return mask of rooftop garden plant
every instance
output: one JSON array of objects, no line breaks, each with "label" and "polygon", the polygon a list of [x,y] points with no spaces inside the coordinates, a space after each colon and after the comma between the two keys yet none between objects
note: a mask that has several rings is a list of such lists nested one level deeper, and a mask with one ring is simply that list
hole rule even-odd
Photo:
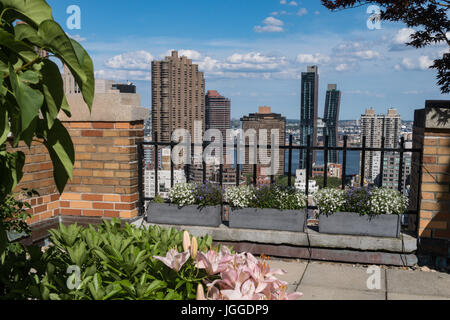
[{"label": "rooftop garden plant", "polygon": [[143,229],[127,224],[122,226],[120,220],[113,220],[96,227],[85,228],[75,225],[68,226],[60,225],[59,230],[51,230],[50,240],[52,244],[44,253],[37,247],[24,248],[20,246],[17,250],[10,249],[2,254],[0,261],[1,290],[0,299],[76,300],[138,300],[253,299],[297,299],[301,294],[286,294],[287,284],[277,279],[275,275],[284,274],[282,270],[272,270],[263,262],[257,260],[251,254],[245,253],[238,254],[225,247],[212,247],[212,237],[196,238],[185,232],[157,227]]},{"label": "rooftop garden plant", "polygon": [[220,186],[212,184],[199,184],[185,183],[175,184],[175,186],[169,190],[169,198],[171,203],[177,205],[181,207],[192,205],[197,205],[201,207],[210,206],[217,206],[222,204],[222,191]]},{"label": "rooftop garden plant", "polygon": [[399,191],[385,188],[369,187],[362,188],[354,188],[343,191],[338,189],[327,188],[319,190],[314,196],[315,201],[322,215],[329,215],[338,212],[353,212],[362,215],[402,214],[407,211],[408,205],[408,199],[403,195]]},{"label": "rooftop garden plant", "polygon": [[229,187],[225,193],[225,198],[232,208],[252,208],[269,209],[292,210],[300,210],[305,208],[307,204],[307,199],[305,195],[297,191],[293,188],[283,187],[275,185],[268,186],[263,186],[258,188],[251,186]]}]

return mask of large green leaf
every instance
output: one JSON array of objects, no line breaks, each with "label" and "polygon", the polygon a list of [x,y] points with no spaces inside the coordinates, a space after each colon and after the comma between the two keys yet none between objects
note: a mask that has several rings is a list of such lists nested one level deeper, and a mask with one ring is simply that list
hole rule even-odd
[{"label": "large green leaf", "polygon": [[18,105],[20,108],[22,131],[24,131],[30,126],[33,121],[38,115],[44,99],[42,93],[37,90],[31,88],[17,78],[17,76],[13,69],[13,68],[10,64],[10,73],[9,77],[12,89]]},{"label": "large green leaf", "polygon": [[78,84],[87,82],[87,78],[83,69],[78,59],[77,55],[70,39],[64,31],[59,25],[59,24],[52,20],[47,20],[39,25],[38,35],[43,39],[44,47],[55,54],[57,56],[70,68]]},{"label": "large green leaf", "polygon": [[42,70],[41,68],[42,80],[42,86],[46,104],[46,108],[45,115],[47,121],[48,127],[50,129],[53,127],[54,121],[57,117],[61,108],[65,110],[70,110],[66,99],[64,93],[63,82],[58,66],[53,62],[49,60],[44,60]]},{"label": "large green leaf", "polygon": [[77,56],[79,62],[86,76],[86,81],[80,84],[79,85],[83,95],[84,100],[88,106],[91,111],[95,92],[95,82],[94,69],[92,60],[88,54],[82,46],[75,40],[71,39],[72,44]]},{"label": "large green leaf", "polygon": [[25,155],[21,152],[9,153],[5,151],[0,151],[0,175],[1,179],[0,190],[0,200],[12,192],[18,183],[21,179],[23,175],[23,168],[25,161]]},{"label": "large green leaf", "polygon": [[16,40],[20,41],[27,40],[33,44],[38,46],[39,47],[43,47],[43,43],[42,39],[38,36],[37,31],[37,30],[28,24],[17,24],[14,29],[15,29],[15,36]]},{"label": "large green leaf", "polygon": [[20,19],[30,24],[37,26],[44,21],[49,19],[53,19],[51,7],[47,3],[45,0],[0,0],[0,10],[8,9],[4,15],[5,19],[11,21],[11,20]]},{"label": "large green leaf", "polygon": [[56,119],[52,128],[47,133],[47,140],[45,144],[50,155],[54,166],[54,178],[59,192],[62,194],[68,179],[72,179],[73,175],[73,170],[75,159],[75,155],[73,143],[67,130],[58,119]]},{"label": "large green leaf", "polygon": [[22,41],[20,41],[14,38],[13,34],[10,33],[0,28],[0,45],[4,46],[21,57],[26,63],[30,62],[37,58],[37,55],[33,47],[29,45]]}]

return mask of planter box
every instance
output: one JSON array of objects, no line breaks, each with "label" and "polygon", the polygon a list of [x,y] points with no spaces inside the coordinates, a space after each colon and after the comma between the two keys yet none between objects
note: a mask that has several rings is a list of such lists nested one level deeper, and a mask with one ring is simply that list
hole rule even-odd
[{"label": "planter box", "polygon": [[319,220],[319,233],[352,235],[396,238],[400,237],[401,229],[401,215],[392,215],[362,216],[358,213],[340,212],[329,216],[324,215],[320,215]]},{"label": "planter box", "polygon": [[147,212],[147,222],[151,223],[176,225],[199,226],[219,227],[222,222],[222,213],[221,206],[199,207],[195,205],[182,207],[181,208],[176,205],[168,204],[151,203],[148,207]]},{"label": "planter box", "polygon": [[289,210],[267,209],[258,209],[252,208],[234,209],[230,208],[229,219],[229,224],[230,228],[248,229],[271,230],[283,231],[300,232],[304,231],[305,224],[306,210]]}]

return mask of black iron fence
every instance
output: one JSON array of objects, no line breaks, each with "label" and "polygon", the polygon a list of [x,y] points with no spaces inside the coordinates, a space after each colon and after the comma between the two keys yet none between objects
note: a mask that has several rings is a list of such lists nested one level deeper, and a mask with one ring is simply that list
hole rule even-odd
[{"label": "black iron fence", "polygon": [[[372,184],[383,188],[384,164],[384,160],[386,153],[393,153],[398,154],[399,158],[398,169],[398,191],[404,193],[406,188],[404,180],[405,153],[418,154],[419,163],[414,166],[410,166],[417,168],[418,172],[411,172],[410,174],[417,174],[421,177],[422,173],[423,149],[405,148],[405,141],[402,136],[399,148],[385,148],[385,137],[381,138],[381,147],[367,147],[367,138],[363,137],[361,147],[348,147],[348,137],[344,136],[343,147],[337,147],[329,146],[329,138],[325,136],[325,141],[323,146],[313,146],[311,136],[308,136],[308,141],[306,146],[298,145],[293,145],[293,137],[291,134],[288,145],[280,145],[278,148],[288,154],[288,158],[287,162],[288,170],[285,174],[288,178],[288,186],[292,187],[292,177],[293,155],[294,150],[306,150],[306,163],[305,168],[299,169],[306,169],[306,196],[310,193],[309,187],[310,173],[312,170],[312,156],[313,152],[324,152],[323,177],[323,186],[328,187],[328,170],[329,166],[328,155],[329,151],[342,152],[342,181],[341,188],[344,189],[348,186],[347,163],[347,153],[356,151],[361,153],[360,164],[360,179],[359,184],[361,187],[365,185],[366,157],[370,152],[379,152],[380,156],[379,179]],[[152,141],[138,143],[138,166],[139,174],[138,178],[139,190],[139,202],[140,214],[143,215],[145,208],[145,202],[154,200],[154,197],[146,197],[144,191],[144,147],[149,146],[153,147],[154,182],[155,194],[157,196],[159,189],[158,178],[159,164],[159,148],[170,148],[171,154],[175,146],[184,144],[175,142],[158,142],[158,136],[156,132]],[[272,149],[271,145],[246,145],[236,143],[232,144],[237,159],[241,158],[239,153],[242,148],[248,149],[253,148],[257,156],[257,151],[261,148]],[[202,147],[202,156],[206,147],[216,144],[215,142],[205,142],[201,144],[190,143],[191,158],[196,147]],[[223,188],[223,161],[220,163],[218,173],[218,184]],[[237,163],[234,169],[236,173],[236,186],[240,185],[241,167]],[[256,186],[258,175],[258,165],[255,163],[252,170],[253,174],[252,183]],[[174,187],[174,166],[172,161],[170,161],[170,187]],[[190,183],[191,169],[191,165],[187,163],[184,167],[186,174],[186,180]],[[203,156],[202,173],[203,177],[202,181],[207,182],[207,177],[206,164]],[[409,197],[420,199],[421,191],[419,179],[419,184],[415,189],[418,193]],[[417,207],[409,211],[408,214],[417,214],[420,206],[420,201],[416,201]],[[270,175],[271,184],[275,183],[275,175]],[[220,147],[229,149],[230,145],[224,144]],[[308,209],[318,209],[313,206]]]}]

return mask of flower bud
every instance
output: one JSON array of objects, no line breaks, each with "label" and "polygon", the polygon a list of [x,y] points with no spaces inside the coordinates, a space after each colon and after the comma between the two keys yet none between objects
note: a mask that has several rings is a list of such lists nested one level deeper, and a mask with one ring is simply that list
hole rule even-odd
[{"label": "flower bud", "polygon": [[188,231],[184,231],[183,238],[183,246],[184,252],[190,251],[189,250],[191,246],[190,236]]},{"label": "flower bud", "polygon": [[197,295],[196,300],[201,301],[206,300],[203,286],[201,285],[203,284],[198,284],[197,291]]},{"label": "flower bud", "polygon": [[196,237],[193,237],[192,239],[191,246],[190,251],[191,249],[191,255],[192,259],[194,259],[195,260],[197,255],[198,249],[198,243]]}]

